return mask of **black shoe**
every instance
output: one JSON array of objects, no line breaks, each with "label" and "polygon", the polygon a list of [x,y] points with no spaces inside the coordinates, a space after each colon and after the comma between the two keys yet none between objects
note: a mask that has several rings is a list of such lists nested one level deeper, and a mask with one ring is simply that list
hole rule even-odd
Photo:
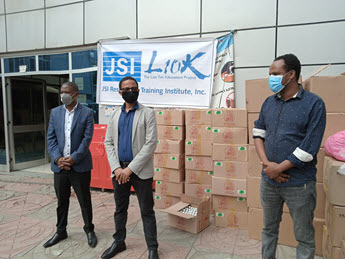
[{"label": "black shoe", "polygon": [[115,240],[113,243],[109,248],[104,251],[101,257],[103,259],[108,259],[113,257],[118,253],[122,252],[122,251],[126,250],[126,246],[124,242],[119,244],[116,244]]},{"label": "black shoe", "polygon": [[97,238],[94,231],[90,231],[92,232],[87,233],[88,245],[91,247],[95,247],[97,244]]},{"label": "black shoe", "polygon": [[46,248],[50,247],[67,238],[67,232],[65,232],[62,234],[55,233],[52,238],[47,241],[43,246],[45,248]]},{"label": "black shoe", "polygon": [[157,249],[152,249],[154,250],[149,250],[149,252],[148,259],[159,259],[158,253]]}]

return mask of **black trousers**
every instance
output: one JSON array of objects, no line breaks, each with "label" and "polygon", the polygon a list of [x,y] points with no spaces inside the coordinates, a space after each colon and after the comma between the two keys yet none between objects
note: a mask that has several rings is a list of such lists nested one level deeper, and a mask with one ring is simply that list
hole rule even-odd
[{"label": "black trousers", "polygon": [[92,208],[90,188],[91,175],[91,171],[83,172],[75,172],[72,168],[70,171],[62,170],[58,173],[54,173],[54,186],[58,201],[57,214],[57,233],[61,234],[65,232],[67,226],[68,212],[70,200],[71,192],[71,186],[72,186],[77,196],[81,209],[82,215],[84,222],[84,231],[87,233],[94,231],[94,226],[92,223]]},{"label": "black trousers", "polygon": [[157,235],[157,231],[155,213],[153,209],[154,203],[152,187],[153,178],[148,179],[144,180],[139,178],[135,173],[132,173],[130,177],[130,181],[124,184],[118,184],[114,176],[112,180],[114,189],[114,197],[116,206],[116,210],[114,214],[115,224],[116,231],[113,236],[117,244],[124,242],[126,238],[126,225],[127,221],[130,191],[132,185],[136,192],[139,203],[144,230],[145,238],[148,248],[149,249],[158,249]]}]

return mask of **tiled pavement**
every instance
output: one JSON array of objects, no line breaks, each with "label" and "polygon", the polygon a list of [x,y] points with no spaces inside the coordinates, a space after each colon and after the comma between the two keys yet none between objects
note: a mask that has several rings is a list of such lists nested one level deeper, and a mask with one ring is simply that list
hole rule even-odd
[{"label": "tiled pavement", "polygon": [[[112,191],[92,190],[92,198],[95,229],[98,240],[97,248],[90,248],[87,244],[86,236],[82,229],[83,223],[79,206],[76,197],[72,192],[69,214],[68,237],[55,246],[44,250],[42,245],[55,233],[56,215],[56,199],[54,191],[52,173],[43,173],[48,167],[39,167],[39,168],[8,173],[0,172],[0,258],[31,258],[35,259],[46,258],[80,258],[84,259],[99,258],[103,251],[111,245],[114,228],[113,214],[115,208]],[[203,258],[212,259],[217,258],[260,258],[261,242],[249,239],[247,231],[234,229],[216,227],[211,223],[209,227],[197,235],[178,230],[167,226],[167,215],[159,210],[156,210],[158,229],[159,252],[160,258],[182,259]],[[127,227],[128,232],[126,241],[127,250],[119,254],[114,258],[147,258],[148,254],[143,234],[143,229],[136,195],[131,195],[131,199]],[[278,259],[295,258],[295,249],[290,247],[278,246]]]}]

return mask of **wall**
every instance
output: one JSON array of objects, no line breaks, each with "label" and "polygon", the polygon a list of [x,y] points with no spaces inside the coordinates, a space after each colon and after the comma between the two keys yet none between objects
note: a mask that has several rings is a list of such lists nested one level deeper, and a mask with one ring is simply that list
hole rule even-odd
[{"label": "wall", "polygon": [[235,36],[235,63],[236,103],[237,107],[245,107],[245,80],[255,78],[268,77],[268,68],[275,56],[291,52],[299,57],[303,65],[302,75],[305,79],[321,65],[330,63],[334,64],[320,74],[323,75],[335,75],[345,72],[345,0],[337,0],[197,0],[92,0],[88,1],[72,0],[0,0],[0,54],[5,55],[12,52],[90,44],[95,43],[100,39],[128,36],[130,38],[187,37],[217,37],[225,34],[232,29],[237,29]]}]

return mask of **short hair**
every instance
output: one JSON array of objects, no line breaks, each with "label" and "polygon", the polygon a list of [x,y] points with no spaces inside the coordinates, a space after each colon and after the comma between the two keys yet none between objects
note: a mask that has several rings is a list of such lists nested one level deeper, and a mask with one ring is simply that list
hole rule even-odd
[{"label": "short hair", "polygon": [[79,88],[78,88],[77,84],[76,84],[73,82],[68,81],[62,84],[70,87],[71,87],[73,91],[78,93],[79,92]]},{"label": "short hair", "polygon": [[137,80],[134,78],[130,76],[125,76],[127,77],[122,78],[120,82],[119,83],[119,88],[121,91],[122,85],[122,83],[125,81],[130,80],[134,81],[137,87],[139,87],[138,84]]},{"label": "short hair", "polygon": [[301,64],[298,58],[293,54],[284,54],[286,55],[282,55],[276,58],[275,59],[274,61],[280,60],[284,60],[285,65],[284,66],[287,72],[294,70],[296,73],[296,81],[298,82],[300,76],[301,70]]}]

